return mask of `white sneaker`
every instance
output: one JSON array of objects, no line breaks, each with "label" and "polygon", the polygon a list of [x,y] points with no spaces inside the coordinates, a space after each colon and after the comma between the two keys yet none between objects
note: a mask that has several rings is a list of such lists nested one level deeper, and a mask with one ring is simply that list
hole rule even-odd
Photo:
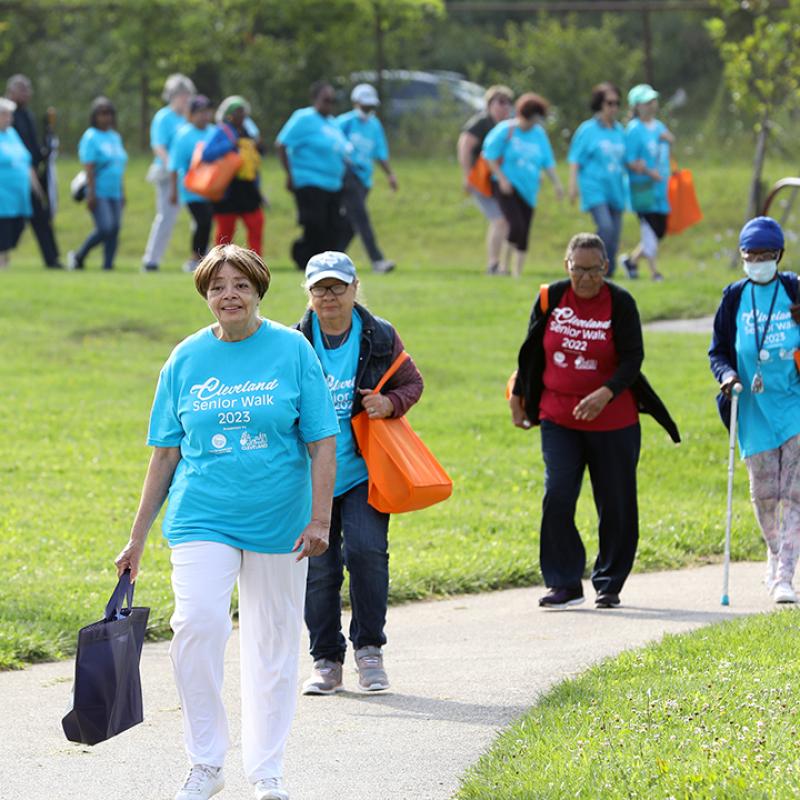
[{"label": "white sneaker", "polygon": [[372,271],[378,273],[387,273],[393,270],[396,266],[395,262],[387,259],[381,259],[372,262]]},{"label": "white sneaker", "polygon": [[75,251],[69,251],[67,254],[67,270],[73,270],[82,269],[83,265],[78,259]]},{"label": "white sneaker", "polygon": [[775,603],[798,603],[798,598],[790,583],[787,581],[780,581],[775,584],[772,594],[772,597]]},{"label": "white sneaker", "polygon": [[764,579],[764,582],[768,592],[771,594],[774,588],[777,576],[778,562],[778,556],[772,552],[768,547],[767,549],[767,567]]},{"label": "white sneaker", "polygon": [[200,262],[195,259],[188,259],[182,266],[183,272],[189,273],[193,273],[197,268]]},{"label": "white sneaker", "polygon": [[191,767],[183,787],[175,796],[174,800],[206,800],[221,791],[225,786],[222,768],[199,764]]},{"label": "white sneaker", "polygon": [[284,788],[280,778],[270,778],[259,780],[255,785],[255,796],[256,800],[289,800],[289,794]]}]

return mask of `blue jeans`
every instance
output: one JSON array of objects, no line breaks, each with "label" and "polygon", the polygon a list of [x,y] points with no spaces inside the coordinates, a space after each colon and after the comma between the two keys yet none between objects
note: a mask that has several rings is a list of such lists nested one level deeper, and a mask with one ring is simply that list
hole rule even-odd
[{"label": "blue jeans", "polygon": [[82,264],[89,252],[96,246],[102,243],[104,250],[103,269],[109,270],[113,268],[114,260],[117,248],[122,212],[122,199],[102,198],[96,198],[96,208],[92,212],[95,224],[95,229],[87,238],[75,254],[78,263]]},{"label": "blue jeans", "polygon": [[346,649],[346,642],[341,629],[341,589],[345,565],[349,572],[351,609],[350,640],[356,650],[366,646],[383,646],[386,642],[384,631],[388,601],[388,536],[389,514],[379,512],[367,503],[368,483],[364,482],[333,499],[329,547],[324,554],[310,558],[306,592],[305,619],[310,635],[310,651],[314,660],[323,658],[343,662]]},{"label": "blue jeans", "polygon": [[550,588],[572,588],[580,585],[586,561],[586,553],[575,523],[575,511],[585,469],[588,465],[595,504],[599,518],[599,550],[591,576],[596,592],[619,593],[633,565],[638,541],[637,468],[641,439],[639,423],[621,429],[609,431],[580,431],[564,427],[544,419],[541,424],[541,444],[545,470],[545,485],[540,534],[540,565],[546,586]]},{"label": "blue jeans", "polygon": [[592,207],[589,211],[593,218],[597,229],[597,235],[604,241],[609,261],[608,277],[612,276],[616,268],[616,258],[619,246],[622,224],[622,210],[613,208],[606,203]]}]

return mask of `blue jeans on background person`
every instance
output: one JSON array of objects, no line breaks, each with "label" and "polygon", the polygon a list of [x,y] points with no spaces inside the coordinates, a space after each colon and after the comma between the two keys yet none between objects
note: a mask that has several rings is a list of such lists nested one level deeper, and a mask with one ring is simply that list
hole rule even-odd
[{"label": "blue jeans on background person", "polygon": [[388,602],[388,535],[389,515],[376,510],[367,503],[368,485],[366,481],[333,499],[329,546],[324,554],[310,558],[306,592],[305,619],[310,635],[311,658],[343,662],[347,644],[341,629],[341,588],[344,576],[344,566],[348,568],[351,609],[350,640],[356,650],[368,646],[383,646],[386,642],[384,631]]},{"label": "blue jeans on background person", "polygon": [[597,229],[596,233],[601,238],[605,245],[609,262],[608,277],[612,276],[616,268],[616,259],[622,227],[622,210],[614,208],[607,204],[603,204],[592,207],[589,211],[593,218]]},{"label": "blue jeans on background person", "polygon": [[122,212],[122,200],[115,198],[96,198],[95,210],[91,212],[95,222],[95,229],[87,238],[75,254],[77,265],[82,266],[87,255],[94,247],[102,243],[104,251],[103,269],[108,270],[113,269],[114,260],[117,249]]},{"label": "blue jeans on background person", "polygon": [[580,586],[586,562],[586,552],[575,522],[575,512],[585,469],[588,465],[595,505],[599,518],[599,549],[591,577],[596,592],[619,593],[633,565],[638,541],[638,513],[636,471],[640,452],[641,434],[639,423],[613,431],[584,431],[567,428],[547,420],[541,420],[541,445],[545,469],[545,486],[540,533],[540,567],[547,588],[575,588]]}]

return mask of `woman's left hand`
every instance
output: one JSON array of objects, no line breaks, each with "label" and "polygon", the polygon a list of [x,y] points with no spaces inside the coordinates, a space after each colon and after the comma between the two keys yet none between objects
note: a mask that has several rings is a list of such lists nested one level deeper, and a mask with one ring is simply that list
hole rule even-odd
[{"label": "woman's left hand", "polygon": [[585,421],[592,421],[600,414],[613,397],[612,391],[607,386],[602,386],[583,398],[573,409],[573,416],[576,420]]},{"label": "woman's left hand", "polygon": [[368,389],[360,389],[358,390],[362,397],[362,404],[370,419],[378,419],[391,417],[394,412],[394,406],[391,400],[387,397],[379,393],[375,393]]},{"label": "woman's left hand", "polygon": [[329,541],[329,533],[330,525],[317,520],[312,519],[301,533],[293,547],[291,552],[299,552],[295,561],[299,561],[306,557],[319,556],[327,550]]}]

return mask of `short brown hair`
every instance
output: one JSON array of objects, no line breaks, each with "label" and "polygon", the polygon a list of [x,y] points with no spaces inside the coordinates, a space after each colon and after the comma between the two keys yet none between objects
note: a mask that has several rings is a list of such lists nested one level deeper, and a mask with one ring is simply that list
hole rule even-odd
[{"label": "short brown hair", "polygon": [[514,96],[513,91],[508,86],[502,85],[492,85],[484,92],[484,100],[487,108],[496,97],[503,97],[508,98],[509,102],[513,102]]},{"label": "short brown hair", "polygon": [[243,273],[254,286],[260,298],[264,297],[270,285],[271,275],[268,267],[258,254],[251,250],[232,244],[214,246],[202,260],[194,272],[194,280],[196,289],[201,296],[206,298],[210,284],[223,265],[227,263]]},{"label": "short brown hair", "polygon": [[621,93],[619,88],[614,84],[610,82],[602,82],[593,87],[590,99],[590,110],[594,112],[600,111],[607,94],[612,92],[618,96],[621,100]]},{"label": "short brown hair", "polygon": [[521,95],[517,100],[515,106],[515,110],[517,115],[529,120],[536,115],[545,117],[549,108],[549,102],[541,96],[533,92],[528,92]]}]

